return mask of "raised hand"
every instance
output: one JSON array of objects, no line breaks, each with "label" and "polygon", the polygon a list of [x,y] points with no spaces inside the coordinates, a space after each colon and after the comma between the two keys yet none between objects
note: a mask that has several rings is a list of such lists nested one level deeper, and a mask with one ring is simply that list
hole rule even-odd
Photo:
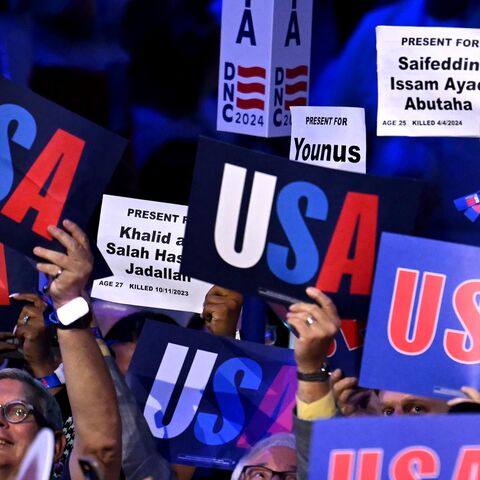
[{"label": "raised hand", "polygon": [[54,226],[48,226],[48,232],[66,249],[66,253],[59,252],[41,247],[35,247],[33,251],[35,255],[47,261],[49,263],[37,263],[37,270],[46,274],[51,278],[48,291],[56,309],[67,303],[77,297],[81,296],[87,284],[93,268],[93,256],[91,252],[87,235],[73,222],[69,220],[64,220],[63,223],[64,230]]},{"label": "raised hand", "polygon": [[213,286],[206,295],[202,315],[206,323],[206,328],[213,334],[221,336],[235,337],[237,325],[243,303],[243,296],[238,292],[218,286]]},{"label": "raised hand", "polygon": [[306,291],[309,297],[313,299],[316,303],[297,303],[291,305],[287,314],[287,321],[298,332],[298,338],[295,343],[295,357],[299,371],[305,373],[309,373],[317,371],[325,361],[330,345],[340,326],[340,320],[335,306],[329,297],[319,290],[313,287],[309,287]]}]

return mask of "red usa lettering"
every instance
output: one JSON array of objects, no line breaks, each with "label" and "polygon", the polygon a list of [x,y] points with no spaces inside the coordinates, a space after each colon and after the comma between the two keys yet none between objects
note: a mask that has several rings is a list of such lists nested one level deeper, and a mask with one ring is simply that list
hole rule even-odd
[{"label": "red usa lettering", "polygon": [[9,290],[9,285],[7,271],[5,252],[4,245],[0,242],[0,306],[10,305]]},{"label": "red usa lettering", "polygon": [[[420,278],[420,271],[402,268],[397,268],[388,322],[388,336],[391,347],[403,355],[416,356],[426,352],[431,346],[438,331],[438,323],[446,279],[446,275],[429,272],[422,272],[420,290],[415,317],[413,312],[418,282]],[[472,364],[480,362],[480,312],[477,307],[476,298],[480,291],[480,279],[470,279],[457,286],[452,297],[452,306],[463,329],[456,329],[446,328],[443,337],[443,347],[446,355],[456,362],[464,364]]]},{"label": "red usa lettering", "polygon": [[[364,343],[364,336],[363,334],[366,326],[366,322],[353,319],[341,319],[340,333],[346,346],[349,351],[353,351],[362,347]],[[337,347],[337,341],[341,337],[337,335],[337,339],[334,339],[331,344],[326,357],[331,358],[336,353]]]},{"label": "red usa lettering", "polygon": [[[379,199],[377,195],[348,191],[345,196],[330,242],[322,260],[316,243],[304,218],[325,222],[328,215],[329,201],[324,191],[311,182],[297,181],[286,184],[276,193],[277,176],[256,171],[254,174],[241,250],[237,249],[235,244],[247,174],[246,168],[226,163],[224,169],[216,216],[214,234],[215,247],[220,258],[229,265],[243,269],[252,268],[265,257],[270,272],[282,281],[295,285],[313,283],[323,291],[334,293],[339,291],[342,279],[346,275],[350,276],[350,294],[369,295],[371,291],[375,257],[378,220]],[[276,215],[290,246],[267,241],[272,213]],[[304,213],[299,207],[301,197],[306,199],[307,205]],[[289,255],[292,250],[295,255],[295,266],[289,266]]]},{"label": "red usa lettering", "polygon": [[[26,149],[30,149],[36,136],[37,128],[34,117],[24,108],[18,105],[10,104],[0,105],[0,113],[1,117],[0,126],[0,200],[6,200],[0,212],[1,214],[17,223],[22,223],[30,210],[37,211],[31,231],[51,240],[47,230],[48,225],[58,223],[75,175],[85,144],[84,140],[60,129],[55,132],[14,190],[12,192],[14,174],[13,161],[10,148],[10,141]],[[13,122],[16,126],[13,135],[9,136],[10,126]]]},{"label": "red usa lettering", "polygon": [[[464,446],[459,450],[454,468],[450,475],[445,471],[441,471],[441,460],[434,450],[425,446],[410,446],[400,451],[393,457],[388,465],[388,479],[393,480],[439,479],[441,472],[443,478],[450,478],[454,480],[470,480],[478,478],[480,470],[480,446]],[[384,450],[380,448],[374,449],[346,450],[332,450],[330,454],[328,480],[382,480]]]}]

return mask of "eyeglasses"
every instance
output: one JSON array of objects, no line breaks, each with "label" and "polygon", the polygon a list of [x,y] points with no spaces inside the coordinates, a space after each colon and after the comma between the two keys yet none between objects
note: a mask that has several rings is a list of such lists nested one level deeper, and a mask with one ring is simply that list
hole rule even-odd
[{"label": "eyeglasses", "polygon": [[297,480],[297,471],[286,471],[280,472],[272,470],[270,468],[262,466],[245,466],[242,471],[243,477],[246,480],[271,480],[274,476],[278,476],[282,480]]},{"label": "eyeglasses", "polygon": [[35,409],[32,405],[21,400],[12,400],[0,406],[4,417],[10,424],[17,424],[23,422],[27,418],[30,413],[36,413]]}]

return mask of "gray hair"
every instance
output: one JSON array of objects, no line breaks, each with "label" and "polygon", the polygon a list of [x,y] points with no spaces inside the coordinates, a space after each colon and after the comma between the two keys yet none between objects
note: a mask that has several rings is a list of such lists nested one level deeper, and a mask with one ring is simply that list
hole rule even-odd
[{"label": "gray hair", "polygon": [[20,382],[24,385],[27,397],[26,400],[34,406],[37,411],[41,414],[46,421],[48,427],[56,431],[62,430],[63,422],[61,411],[59,405],[55,399],[41,383],[30,375],[26,371],[14,368],[5,368],[0,371],[0,381],[6,379],[15,380]]},{"label": "gray hair", "polygon": [[291,433],[279,433],[271,436],[256,443],[238,462],[231,476],[231,480],[238,480],[245,465],[248,465],[251,460],[260,454],[274,447],[282,447],[291,448],[292,450],[296,450],[295,436]]}]

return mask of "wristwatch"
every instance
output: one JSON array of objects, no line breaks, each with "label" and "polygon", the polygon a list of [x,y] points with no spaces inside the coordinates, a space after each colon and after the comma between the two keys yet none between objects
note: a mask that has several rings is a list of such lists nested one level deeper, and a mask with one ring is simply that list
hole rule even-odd
[{"label": "wristwatch", "polygon": [[74,323],[81,319],[88,314],[90,309],[88,304],[86,300],[82,297],[77,297],[60,307],[56,311],[56,316],[58,320],[57,326],[60,328],[74,328]]},{"label": "wristwatch", "polygon": [[323,363],[319,370],[315,372],[311,373],[302,373],[297,371],[297,379],[302,381],[313,382],[325,382],[329,380],[331,373],[329,367],[327,363]]}]

